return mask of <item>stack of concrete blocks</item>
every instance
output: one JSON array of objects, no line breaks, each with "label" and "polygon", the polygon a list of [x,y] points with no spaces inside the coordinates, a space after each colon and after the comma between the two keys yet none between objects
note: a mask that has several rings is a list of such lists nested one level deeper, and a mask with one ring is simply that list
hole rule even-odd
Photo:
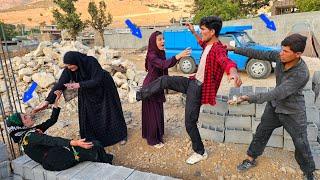
[{"label": "stack of concrete blocks", "polygon": [[[283,148],[284,144],[283,129],[283,127],[280,127],[275,129],[270,137],[269,142],[268,140],[267,146],[272,147]],[[258,126],[261,122],[261,118],[262,116],[267,103],[266,101],[265,103],[261,104],[256,104],[256,115],[253,121],[252,122],[252,132],[254,135]],[[255,94],[264,93],[266,93],[274,89],[273,87],[269,88],[265,87],[255,87]]]},{"label": "stack of concrete blocks", "polygon": [[228,112],[228,108],[227,103],[228,97],[226,96],[219,96],[219,94],[216,98],[216,105],[214,106],[208,105],[204,105],[201,107],[198,121],[199,131],[202,138],[202,139],[211,140],[217,142],[224,142],[225,132],[225,119],[226,115]]},{"label": "stack of concrete blocks", "polygon": [[169,177],[165,176],[161,176],[156,174],[142,172],[132,169],[120,166],[115,166],[108,164],[104,163],[90,162],[83,162],[73,167],[66,170],[60,171],[50,171],[46,170],[39,164],[29,158],[28,156],[24,155],[12,161],[13,170],[14,174],[13,179],[16,180],[96,180],[107,179],[114,180],[112,179],[123,180],[136,180],[140,179],[153,180],[174,180],[174,178]]},{"label": "stack of concrete blocks", "polygon": [[5,144],[1,142],[0,143],[0,179],[7,179],[11,174],[10,164],[7,148],[6,144]]},{"label": "stack of concrete blocks", "polygon": [[[234,105],[228,105],[228,107],[229,113],[226,118],[225,129],[225,142],[235,143],[248,144],[252,141],[252,118],[255,114],[255,104],[243,103],[242,104]],[[229,99],[231,99],[235,96],[240,97],[238,96],[252,94],[254,93],[253,88],[252,86],[243,86],[240,88],[231,88],[229,94]]]}]

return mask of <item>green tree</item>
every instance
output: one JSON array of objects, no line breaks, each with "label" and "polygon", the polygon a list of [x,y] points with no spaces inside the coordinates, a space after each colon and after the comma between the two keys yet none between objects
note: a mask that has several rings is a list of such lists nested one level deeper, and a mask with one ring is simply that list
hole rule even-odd
[{"label": "green tree", "polygon": [[111,24],[112,20],[112,15],[108,12],[106,15],[106,4],[104,1],[100,1],[99,4],[99,8],[96,7],[98,6],[94,3],[96,2],[90,2],[88,6],[88,11],[91,17],[91,20],[87,22],[94,28],[94,29],[98,31],[103,43],[103,46],[105,46],[104,34],[104,30]]},{"label": "green tree", "polygon": [[206,16],[215,15],[220,17],[224,20],[229,20],[241,17],[240,4],[231,0],[195,0],[195,13],[194,22],[197,23],[199,22],[201,18]]},{"label": "green tree", "polygon": [[256,16],[258,10],[263,7],[269,5],[270,0],[194,0],[194,4],[195,22],[199,22],[200,19],[205,16],[215,15],[219,16],[224,20],[228,20],[240,18],[250,15]]},{"label": "green tree", "polygon": [[66,29],[70,35],[73,40],[76,40],[76,36],[84,29],[85,25],[86,24],[80,20],[81,13],[77,14],[74,4],[77,0],[54,0],[54,3],[58,5],[63,12],[62,14],[58,9],[54,9],[52,12],[55,20],[59,29]]},{"label": "green tree", "polygon": [[6,40],[10,40],[14,37],[18,35],[18,32],[16,30],[16,26],[11,24],[6,24],[1,21],[0,22],[0,36],[1,40],[4,40],[4,38],[2,33],[2,29],[3,27],[4,34],[6,38],[5,38]]},{"label": "green tree", "polygon": [[315,11],[319,11],[320,9],[320,1],[318,0],[295,0],[295,2],[298,8],[301,12]]}]

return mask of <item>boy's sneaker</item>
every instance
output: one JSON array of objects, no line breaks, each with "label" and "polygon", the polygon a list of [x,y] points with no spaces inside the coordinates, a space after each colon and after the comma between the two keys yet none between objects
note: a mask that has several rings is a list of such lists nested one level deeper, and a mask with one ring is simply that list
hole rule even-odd
[{"label": "boy's sneaker", "polygon": [[256,162],[255,160],[251,161],[247,159],[245,159],[242,163],[237,166],[237,170],[240,172],[245,171],[251,168],[256,166]]},{"label": "boy's sneaker", "polygon": [[309,173],[305,174],[304,172],[304,175],[303,179],[306,180],[315,180],[314,174],[313,173]]},{"label": "boy's sneaker", "polygon": [[208,155],[206,150],[203,155],[199,154],[195,152],[186,160],[186,163],[192,165],[203,160],[207,159]]}]

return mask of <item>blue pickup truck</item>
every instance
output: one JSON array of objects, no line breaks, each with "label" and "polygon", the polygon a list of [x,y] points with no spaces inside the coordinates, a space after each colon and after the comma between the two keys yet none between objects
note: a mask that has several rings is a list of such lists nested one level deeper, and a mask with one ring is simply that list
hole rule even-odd
[{"label": "blue pickup truck", "polygon": [[[181,59],[179,63],[180,70],[184,73],[189,74],[195,72],[199,63],[201,57],[202,49],[197,42],[195,38],[192,34],[188,29],[183,27],[184,28],[169,28],[164,31],[165,44],[166,54],[167,58],[172,57],[189,46],[192,50],[191,56]],[[263,45],[256,44],[246,32],[246,30],[252,29],[252,26],[224,26],[221,31],[219,38],[222,43],[228,46],[243,47],[249,47],[254,49],[263,50],[275,50],[280,51],[280,47],[263,46]],[[270,62],[256,59],[236,54],[230,50],[228,53],[228,57],[236,63],[239,70],[246,70],[247,72],[252,78],[259,79],[267,78],[270,74],[272,70],[272,66]],[[199,34],[200,32],[199,26],[195,26],[195,29]]]}]

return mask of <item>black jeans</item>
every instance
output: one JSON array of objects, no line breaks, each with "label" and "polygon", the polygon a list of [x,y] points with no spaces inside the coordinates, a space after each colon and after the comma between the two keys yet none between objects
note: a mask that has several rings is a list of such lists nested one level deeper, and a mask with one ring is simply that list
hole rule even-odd
[{"label": "black jeans", "polygon": [[197,125],[200,110],[201,102],[201,97],[202,87],[198,80],[192,80],[188,78],[179,76],[162,76],[157,79],[148,85],[144,87],[140,90],[142,98],[143,99],[147,98],[156,93],[165,89],[174,90],[183,93],[187,95],[186,101],[185,116],[185,122],[186,130],[191,139],[192,143],[192,147],[195,152],[199,154],[204,154],[204,148]]},{"label": "black jeans", "polygon": [[261,119],[261,123],[258,126],[255,134],[247,152],[247,155],[253,158],[256,158],[262,154],[271,135],[274,129],[283,126],[285,130],[289,133],[292,138],[295,148],[295,158],[299,165],[301,170],[305,173],[309,173],[315,171],[315,164],[312,156],[307,137],[307,123],[306,116],[305,112],[300,113],[296,114],[286,114],[276,113],[270,102],[268,102],[265,109]]}]

